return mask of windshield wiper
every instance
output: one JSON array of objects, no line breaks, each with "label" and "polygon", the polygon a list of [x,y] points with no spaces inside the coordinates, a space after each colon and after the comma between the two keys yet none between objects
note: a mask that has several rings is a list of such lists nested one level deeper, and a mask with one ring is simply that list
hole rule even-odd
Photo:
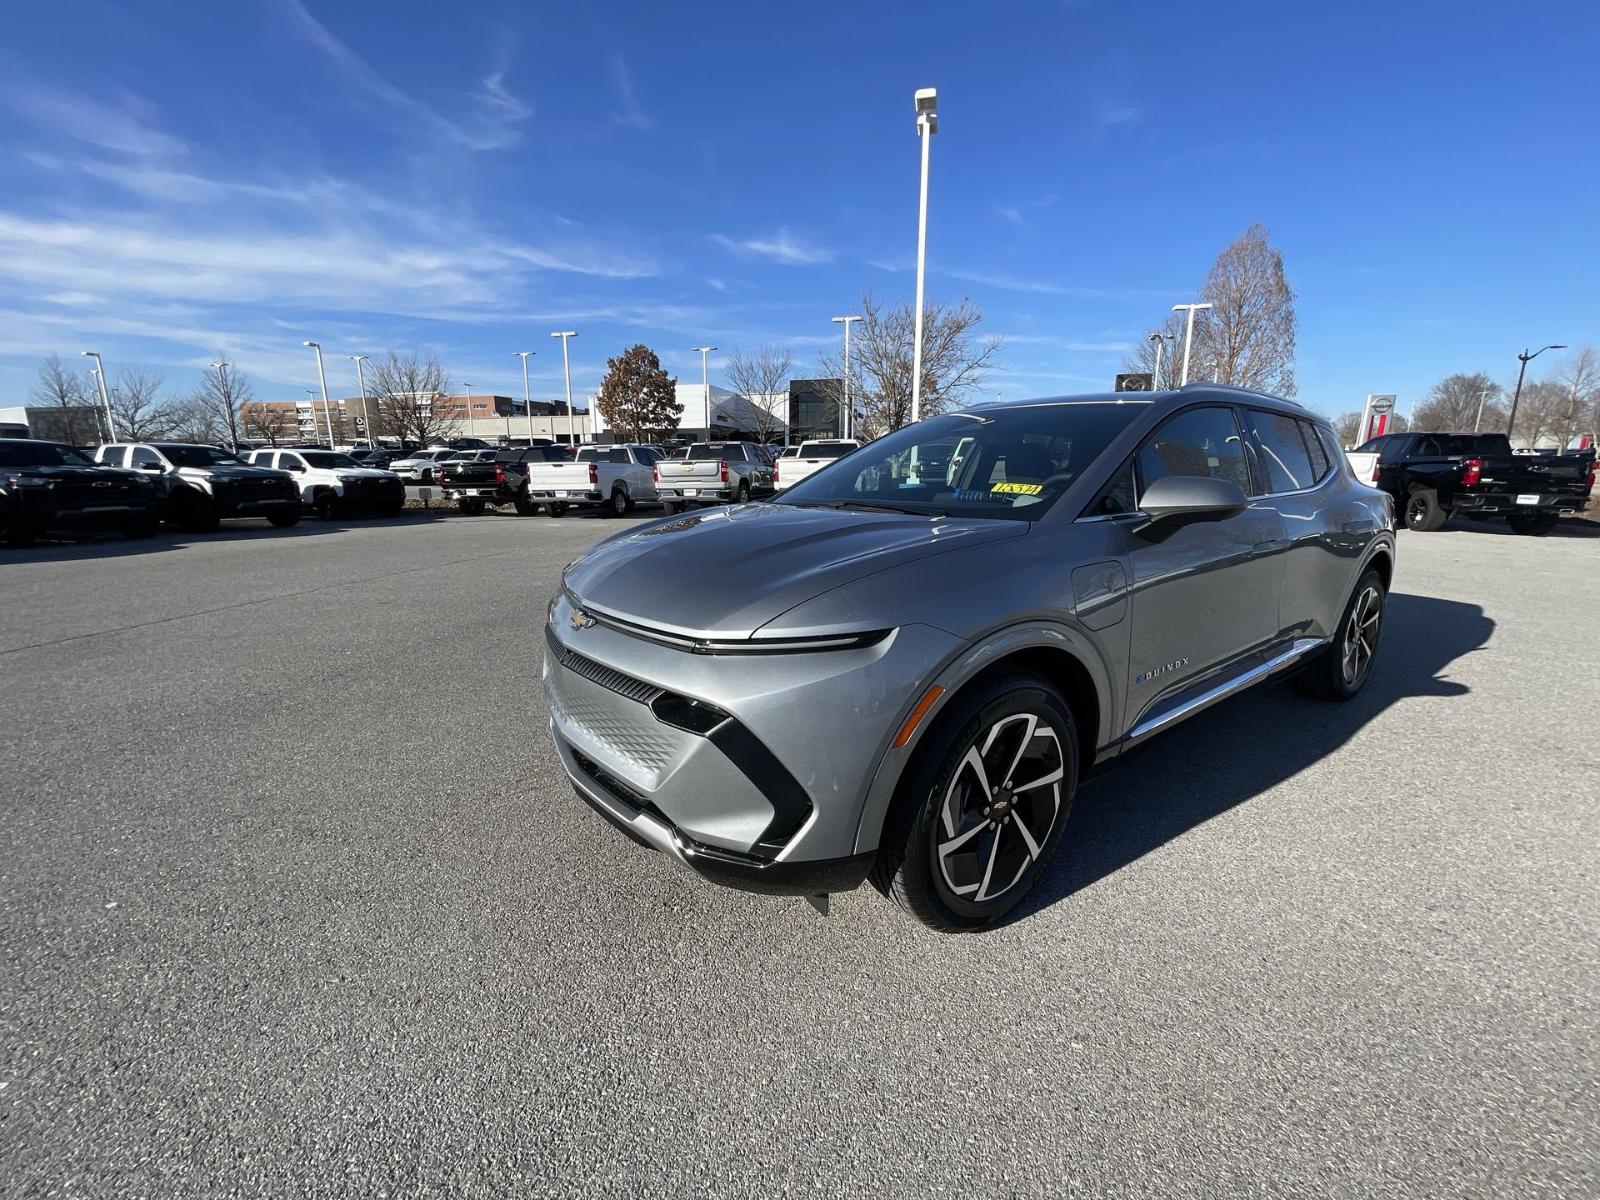
[{"label": "windshield wiper", "polygon": [[924,509],[917,509],[876,502],[848,500],[809,502],[803,506],[839,510],[866,511],[884,512],[920,516],[932,516],[943,515],[937,512]]}]

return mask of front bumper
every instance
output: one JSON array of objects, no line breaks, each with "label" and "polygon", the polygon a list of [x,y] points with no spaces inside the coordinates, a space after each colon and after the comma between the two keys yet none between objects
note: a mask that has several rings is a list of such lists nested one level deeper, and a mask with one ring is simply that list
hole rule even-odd
[{"label": "front bumper", "polygon": [[[701,654],[637,637],[604,623],[575,629],[571,603],[564,595],[553,604],[543,679],[554,742],[577,791],[632,834],[707,876],[739,887],[810,894],[859,884],[878,841],[878,831],[860,828],[869,789],[893,784],[880,769],[892,737],[932,670],[960,645],[951,635],[924,625],[903,626],[873,645],[832,651],[727,655]],[[895,752],[895,771],[903,764],[903,752]]]}]

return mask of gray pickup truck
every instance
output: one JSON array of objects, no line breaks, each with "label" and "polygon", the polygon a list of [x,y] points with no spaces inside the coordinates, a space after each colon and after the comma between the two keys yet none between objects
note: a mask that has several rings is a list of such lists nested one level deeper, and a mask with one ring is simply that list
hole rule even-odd
[{"label": "gray pickup truck", "polygon": [[678,457],[661,461],[656,466],[656,486],[661,503],[669,514],[697,504],[719,502],[745,503],[755,496],[769,496],[775,492],[774,472],[754,444],[745,442],[694,443]]}]

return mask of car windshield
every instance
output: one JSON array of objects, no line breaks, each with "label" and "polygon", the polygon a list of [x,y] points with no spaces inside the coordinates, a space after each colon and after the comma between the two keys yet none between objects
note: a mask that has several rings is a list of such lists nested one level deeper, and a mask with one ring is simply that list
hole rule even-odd
[{"label": "car windshield", "polygon": [[0,467],[63,466],[88,466],[95,465],[92,461],[71,447],[43,442],[32,443],[14,442],[0,445]]},{"label": "car windshield", "polygon": [[801,447],[799,456],[809,459],[831,459],[841,457],[858,448],[854,445],[846,443],[808,443]]},{"label": "car windshield", "polygon": [[162,444],[156,448],[174,465],[180,467],[207,467],[217,465],[237,465],[243,460],[219,448],[201,445],[175,444]]},{"label": "car windshield", "polygon": [[320,469],[358,468],[360,464],[346,454],[330,452],[307,451],[300,454],[309,467]]},{"label": "car windshield", "polygon": [[1112,441],[1146,407],[1143,401],[1034,404],[932,418],[889,434],[800,482],[773,502],[780,504],[947,516],[1036,520],[1090,467]]},{"label": "car windshield", "polygon": [[686,456],[689,461],[710,461],[721,460],[744,461],[745,454],[742,444],[725,445],[697,444],[690,447]]}]

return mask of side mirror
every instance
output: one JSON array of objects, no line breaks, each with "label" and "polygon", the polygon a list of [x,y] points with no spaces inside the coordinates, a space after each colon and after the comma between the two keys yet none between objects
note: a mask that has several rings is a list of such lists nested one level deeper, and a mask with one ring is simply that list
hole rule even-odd
[{"label": "side mirror", "polygon": [[1161,524],[1175,525],[1197,520],[1218,520],[1235,514],[1247,508],[1248,500],[1241,488],[1230,480],[1200,476],[1166,476],[1151,483],[1141,498],[1139,506],[1147,518],[1144,528]]},{"label": "side mirror", "polygon": [[148,472],[155,473],[163,473],[164,469],[163,465],[159,463],[141,463],[138,469]]}]

